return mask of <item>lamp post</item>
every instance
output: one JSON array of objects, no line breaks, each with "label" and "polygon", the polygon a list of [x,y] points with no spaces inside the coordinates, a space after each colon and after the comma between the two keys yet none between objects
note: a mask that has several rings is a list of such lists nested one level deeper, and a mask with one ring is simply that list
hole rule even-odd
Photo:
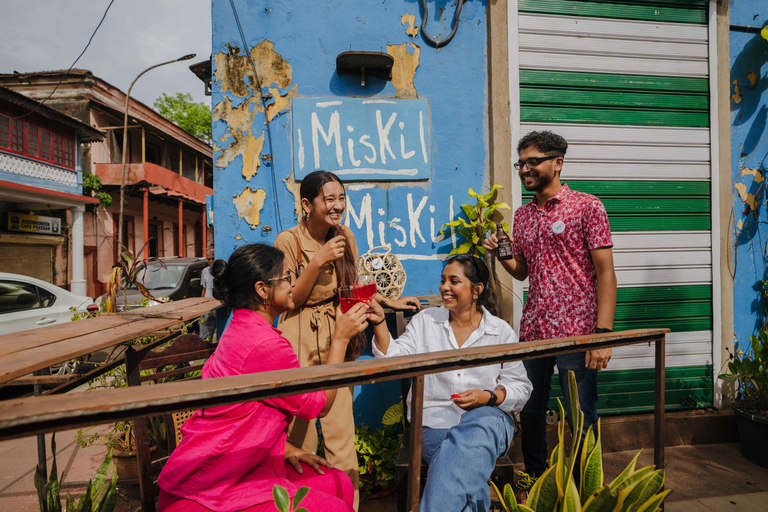
[{"label": "lamp post", "polygon": [[120,198],[118,228],[118,259],[123,247],[123,224],[124,202],[124,192],[127,161],[128,121],[128,113],[130,96],[132,88],[138,79],[147,72],[158,67],[177,62],[188,60],[194,58],[197,54],[189,54],[177,59],[157,64],[150,67],[141,72],[133,81],[130,86],[126,95],[124,117],[124,125],[122,149],[122,165],[120,185]]}]

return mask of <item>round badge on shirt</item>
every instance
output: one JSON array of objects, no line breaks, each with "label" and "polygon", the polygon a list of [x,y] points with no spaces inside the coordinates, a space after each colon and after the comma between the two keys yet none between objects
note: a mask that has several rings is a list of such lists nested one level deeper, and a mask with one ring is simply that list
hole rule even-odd
[{"label": "round badge on shirt", "polygon": [[560,234],[564,232],[565,230],[565,225],[563,221],[559,220],[552,224],[552,232],[555,234]]}]

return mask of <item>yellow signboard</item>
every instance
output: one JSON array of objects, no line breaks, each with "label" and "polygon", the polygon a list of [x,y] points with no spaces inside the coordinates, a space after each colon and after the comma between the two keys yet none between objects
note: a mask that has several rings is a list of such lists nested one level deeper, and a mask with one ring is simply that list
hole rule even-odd
[{"label": "yellow signboard", "polygon": [[61,235],[61,219],[58,218],[11,212],[7,212],[7,229],[11,231],[16,231],[46,234]]}]

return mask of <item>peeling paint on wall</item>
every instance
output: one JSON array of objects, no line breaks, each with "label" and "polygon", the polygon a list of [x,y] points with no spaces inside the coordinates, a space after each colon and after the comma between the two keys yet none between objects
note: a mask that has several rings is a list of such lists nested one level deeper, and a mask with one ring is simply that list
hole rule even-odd
[{"label": "peeling paint on wall", "polygon": [[751,175],[754,177],[754,181],[759,184],[766,180],[765,178],[760,170],[756,168],[752,169],[745,167],[741,167],[741,176]]},{"label": "peeling paint on wall", "polygon": [[747,185],[743,183],[737,183],[733,186],[737,191],[743,202],[748,204],[751,210],[755,211],[757,208],[757,199],[755,195],[747,192]]},{"label": "peeling paint on wall", "polygon": [[738,80],[733,80],[734,88],[734,93],[731,97],[734,103],[738,104],[741,103],[741,102],[743,98],[738,84]]},{"label": "peeling paint on wall", "polygon": [[[255,88],[256,81],[253,75],[253,68],[247,56],[240,54],[240,49],[235,46],[227,45],[228,53],[221,52],[214,55],[216,81],[221,84],[221,89],[232,93],[240,97],[244,97],[250,94],[249,88]],[[292,80],[292,70],[291,65],[275,52],[273,43],[266,39],[252,48],[250,54],[261,82],[261,87],[267,87],[276,84],[281,88],[287,88]]]},{"label": "peeling paint on wall", "polygon": [[[387,52],[394,57],[394,61],[392,72],[392,83],[396,90],[395,98],[404,99],[417,99],[418,95],[414,83],[414,77],[416,70],[419,65],[420,47],[414,44],[409,43],[405,43],[401,45],[387,45]],[[408,52],[410,47],[413,51],[413,53]]]},{"label": "peeling paint on wall", "polygon": [[283,179],[283,181],[286,185],[286,187],[293,196],[295,207],[295,214],[297,219],[301,213],[300,182],[295,181],[293,171],[287,178]]},{"label": "peeling paint on wall", "polygon": [[757,84],[759,79],[759,75],[755,72],[749,72],[751,73],[747,73],[747,79],[749,80],[750,84],[750,89],[753,89]]},{"label": "peeling paint on wall", "polygon": [[290,104],[291,99],[298,96],[297,85],[294,85],[294,87],[284,95],[280,95],[280,90],[273,88],[269,88],[270,92],[275,100],[272,104],[267,105],[267,122],[272,121],[273,118],[281,112],[288,109]]},{"label": "peeling paint on wall", "polygon": [[263,189],[258,189],[254,191],[247,187],[243,192],[238,195],[233,197],[233,203],[236,209],[239,218],[244,219],[254,230],[260,223],[260,213],[266,198],[266,191]]},{"label": "peeling paint on wall", "polygon": [[415,16],[412,14],[404,14],[401,18],[401,22],[403,26],[410,25],[405,29],[406,34],[411,35],[415,39],[419,32],[419,26],[415,22]]}]

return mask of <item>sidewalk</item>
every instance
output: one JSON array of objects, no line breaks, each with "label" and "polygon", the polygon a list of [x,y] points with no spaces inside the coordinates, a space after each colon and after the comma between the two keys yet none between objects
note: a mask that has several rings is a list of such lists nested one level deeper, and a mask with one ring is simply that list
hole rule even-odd
[{"label": "sidewalk", "polygon": [[[714,511],[751,512],[765,512],[768,508],[768,470],[755,465],[743,458],[738,444],[714,444],[666,447],[667,474],[666,487],[673,489],[666,503],[666,510],[672,512],[709,512]],[[37,497],[34,485],[34,472],[37,460],[36,437],[0,442],[0,509],[4,512],[38,512]],[[63,473],[64,487],[63,498],[67,490],[74,495],[82,494],[84,487],[68,487],[67,483],[84,482],[91,478],[107,453],[103,446],[80,448],[75,441],[76,430],[57,433],[57,460],[60,477]],[[604,454],[604,468],[607,481],[613,479],[629,462],[637,451],[632,450]],[[395,495],[386,498],[363,501],[360,512],[396,512]],[[652,464],[653,450],[643,450],[638,463],[639,468]],[[120,498],[117,511],[134,512],[137,503]],[[50,434],[46,439],[50,472]]]}]

